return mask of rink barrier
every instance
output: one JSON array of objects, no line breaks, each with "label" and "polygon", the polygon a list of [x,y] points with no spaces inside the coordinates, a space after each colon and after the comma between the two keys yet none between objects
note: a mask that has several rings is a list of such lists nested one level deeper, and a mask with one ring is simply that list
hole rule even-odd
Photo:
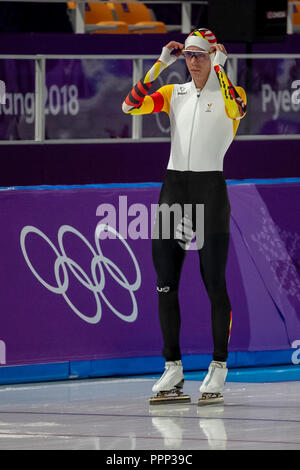
[{"label": "rink barrier", "polygon": [[[36,382],[104,377],[127,376],[150,374],[160,374],[163,369],[164,361],[161,356],[126,357],[95,360],[96,355],[92,354],[93,360],[87,360],[70,360],[71,356],[61,356],[61,362],[51,362],[50,356],[48,363],[44,355],[44,363],[27,364],[14,363],[6,364],[4,360],[0,366],[0,384]],[[257,351],[244,351],[230,352],[227,366],[231,368],[229,378],[238,381],[255,381],[300,380],[299,366],[292,364],[293,349],[287,349],[291,343],[288,337],[286,342],[282,342],[280,350],[272,350],[272,343],[269,350]],[[211,354],[192,354],[183,356],[183,363],[186,371],[192,371],[196,374],[206,370],[211,359]],[[298,183],[300,178],[279,178],[271,180],[256,179],[242,180],[227,180],[226,184],[233,185],[288,183]],[[160,183],[120,184],[110,183],[112,184],[77,186],[72,187],[84,188],[89,187],[96,188],[101,187],[105,188],[112,187],[129,188],[160,186]],[[47,189],[71,189],[71,186],[45,186],[31,187],[38,190]],[[266,348],[267,344],[259,344],[255,345],[252,340],[252,349]],[[5,188],[11,190],[11,196],[19,187]],[[88,355],[83,355],[79,357],[88,358]],[[298,337],[296,331],[293,337]],[[241,373],[237,368],[243,368]],[[259,368],[257,375],[254,371]],[[281,373],[276,375],[276,371]]]},{"label": "rink barrier", "polygon": [[[287,365],[285,366],[271,366],[258,368],[234,369],[228,371],[226,382],[227,384],[231,382],[262,383],[279,382],[296,381],[300,381],[300,365]],[[202,381],[205,377],[207,371],[202,371],[198,372],[189,372],[185,374],[185,380],[198,381]]]},{"label": "rink barrier", "polygon": [[[0,385],[10,384],[40,382],[63,380],[114,377],[121,376],[126,377],[151,375],[156,374],[160,375],[164,367],[164,359],[160,356],[148,356],[150,357],[120,358],[80,361],[69,361],[58,363],[52,363],[10,366],[0,366]],[[293,349],[289,350],[271,351],[230,352],[227,363],[229,369],[227,381],[242,382],[268,382],[300,380],[300,365],[291,364]],[[211,360],[211,354],[196,354],[194,355],[183,355],[182,360],[184,368],[187,373],[186,380],[202,380]]]},{"label": "rink barrier", "polygon": [[[15,190],[52,190],[75,189],[88,189],[127,188],[138,188],[161,187],[163,183],[155,182],[145,182],[141,183],[116,183],[94,184],[88,184],[84,185],[80,184],[68,185],[48,185],[18,186],[0,187],[0,191]],[[256,184],[273,184],[296,183],[300,182],[300,177],[290,177],[288,178],[269,178],[267,179],[263,178],[257,179],[259,178],[241,179],[243,180],[235,179],[225,179],[227,185]]]}]

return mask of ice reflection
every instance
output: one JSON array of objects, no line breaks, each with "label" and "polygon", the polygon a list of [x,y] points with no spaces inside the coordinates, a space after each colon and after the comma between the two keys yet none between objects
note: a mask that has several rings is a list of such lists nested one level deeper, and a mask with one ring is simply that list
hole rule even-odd
[{"label": "ice reflection", "polygon": [[198,407],[197,414],[200,418],[199,422],[199,426],[201,430],[206,437],[210,449],[217,450],[226,450],[227,446],[227,436],[225,424],[224,420],[222,418],[224,410],[224,405],[207,405],[209,406]]},{"label": "ice reflection", "polygon": [[184,420],[182,419],[191,408],[192,407],[187,405],[185,406],[181,405],[177,406],[173,404],[167,405],[154,405],[150,406],[149,413],[152,417],[152,424],[155,429],[160,433],[164,440],[164,444],[165,448],[170,449],[180,449],[184,432],[183,424]]}]

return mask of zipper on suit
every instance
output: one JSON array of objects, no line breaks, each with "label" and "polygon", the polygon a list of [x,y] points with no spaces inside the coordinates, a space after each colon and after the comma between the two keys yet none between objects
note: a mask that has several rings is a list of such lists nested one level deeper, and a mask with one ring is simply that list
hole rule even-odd
[{"label": "zipper on suit", "polygon": [[188,170],[190,170],[190,159],[191,145],[193,133],[194,125],[195,116],[198,102],[199,96],[200,98],[201,90],[197,90],[197,95],[195,104],[194,108],[192,124],[190,139],[189,143],[188,160]]}]

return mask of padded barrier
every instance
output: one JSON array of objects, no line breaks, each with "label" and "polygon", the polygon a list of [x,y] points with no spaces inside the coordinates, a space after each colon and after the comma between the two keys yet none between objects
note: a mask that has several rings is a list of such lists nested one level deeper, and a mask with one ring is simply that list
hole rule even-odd
[{"label": "padded barrier", "polygon": [[[25,225],[38,226],[57,247],[57,229],[64,224],[73,224],[90,242],[97,222],[96,210],[100,203],[117,201],[120,194],[128,196],[128,202],[155,202],[161,185],[156,183],[60,187],[4,188],[0,192],[1,213],[3,218],[0,245],[2,264],[0,284],[4,287],[1,299],[1,311],[10,313],[3,317],[1,328],[0,384],[78,378],[159,373],[163,367],[163,359],[160,355],[161,343],[158,321],[152,310],[155,280],[154,272],[147,271],[151,266],[149,240],[135,240],[132,245],[142,273],[143,284],[140,290],[135,293],[139,307],[137,321],[129,323],[119,318],[102,302],[103,318],[94,324],[84,322],[63,298],[45,288],[26,263],[20,247],[20,232]],[[300,336],[299,305],[299,274],[297,270],[299,221],[299,178],[285,178],[274,180],[261,180],[227,181],[232,211],[231,250],[228,263],[228,282],[233,308],[233,331],[230,343],[229,367],[236,371],[235,377],[245,377],[244,373],[237,374],[237,368],[251,369],[254,378],[254,368],[268,366],[281,368],[287,366],[281,374],[273,377],[283,377],[287,380],[296,380],[298,365],[292,361]],[[190,258],[183,274],[183,358],[186,371],[206,370],[211,358],[211,349],[209,307],[205,292],[199,285],[199,292],[190,286],[189,280],[199,275],[197,263],[193,264]],[[43,269],[40,274],[53,284],[53,250],[49,246],[45,252],[45,238],[35,248],[34,269]],[[80,239],[75,238],[76,262],[84,261],[87,247],[78,245]],[[270,242],[276,239],[280,246],[270,251],[271,243],[265,244],[266,233]],[[123,270],[129,260],[119,253],[118,261]],[[115,301],[113,284],[105,294]],[[82,300],[94,308],[93,297]],[[200,316],[190,314],[200,306]],[[113,281],[107,274],[107,285]],[[113,256],[113,250],[105,254]],[[76,283],[76,293],[80,284]]]}]

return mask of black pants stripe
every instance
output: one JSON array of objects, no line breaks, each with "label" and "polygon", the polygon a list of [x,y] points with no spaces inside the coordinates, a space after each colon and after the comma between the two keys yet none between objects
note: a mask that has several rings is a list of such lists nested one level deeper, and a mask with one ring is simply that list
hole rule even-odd
[{"label": "black pants stripe", "polygon": [[[219,361],[226,361],[228,354],[228,344],[230,332],[231,306],[227,291],[225,276],[229,242],[229,231],[230,209],[226,184],[222,172],[218,171],[202,172],[196,172],[168,170],[166,178],[161,190],[158,209],[162,204],[166,204],[170,207],[176,203],[181,205],[183,209],[187,207],[192,209],[188,212],[194,231],[197,225],[195,204],[204,204],[204,245],[198,249],[201,276],[211,303],[212,333],[214,346],[213,359]],[[163,355],[167,361],[181,360],[180,341],[180,310],[178,294],[181,273],[186,253],[181,239],[176,235],[175,218],[171,218],[170,238],[163,238],[162,232],[157,229],[158,222],[164,222],[157,211],[154,233],[159,233],[158,237],[152,237],[152,248],[153,262],[157,273],[158,305],[160,323],[164,342]],[[197,290],[197,280],[191,279],[194,284]]]}]

